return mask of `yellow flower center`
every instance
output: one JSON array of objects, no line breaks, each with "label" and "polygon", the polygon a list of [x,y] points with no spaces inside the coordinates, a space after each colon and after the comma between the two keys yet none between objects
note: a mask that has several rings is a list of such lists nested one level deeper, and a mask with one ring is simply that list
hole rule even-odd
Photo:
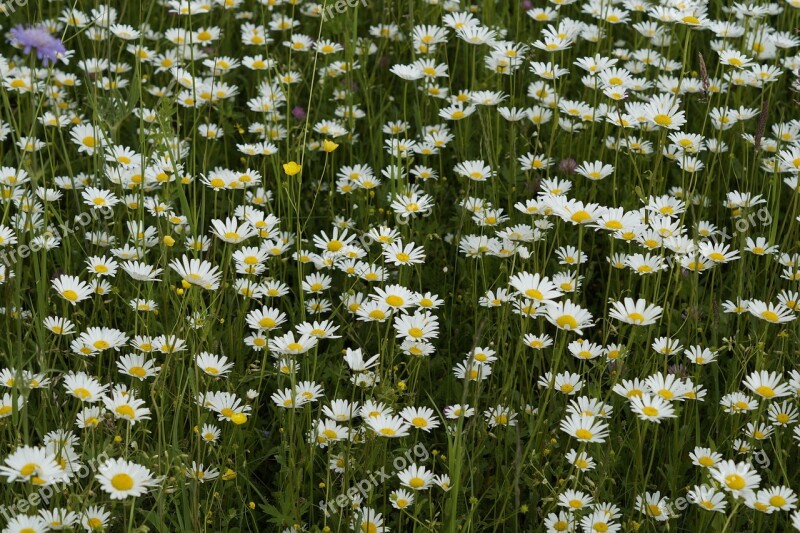
[{"label": "yellow flower center", "polygon": [[399,296],[395,295],[390,295],[385,300],[387,304],[393,307],[399,307],[403,305],[405,303],[403,298]]},{"label": "yellow flower center", "polygon": [[770,322],[778,322],[780,319],[778,315],[774,312],[769,310],[766,310],[761,313],[761,317]]},{"label": "yellow flower center", "polygon": [[651,406],[647,406],[642,409],[643,414],[647,416],[652,417],[658,416],[659,412],[658,409],[655,408]]},{"label": "yellow flower center", "polygon": [[725,485],[732,490],[741,490],[745,487],[746,483],[744,478],[737,474],[731,474],[725,477]]},{"label": "yellow flower center", "polygon": [[766,398],[771,398],[775,395],[775,391],[771,387],[764,385],[762,385],[755,389],[755,390],[758,394]]},{"label": "yellow flower center", "polygon": [[529,289],[525,291],[525,295],[529,298],[530,298],[538,300],[542,300],[543,299],[543,295],[539,290],[535,289]]},{"label": "yellow flower center", "polygon": [[82,400],[86,400],[92,396],[91,392],[85,388],[82,387],[78,387],[72,391],[74,395]]},{"label": "yellow flower center", "polygon": [[670,115],[662,114],[657,114],[654,118],[653,120],[659,125],[663,127],[670,126],[672,123],[672,119],[668,116]]},{"label": "yellow flower center", "polygon": [[783,507],[786,503],[786,499],[780,495],[776,494],[777,495],[772,496],[769,501],[770,505],[771,505],[778,508]]},{"label": "yellow flower center", "polygon": [[425,418],[421,417],[414,417],[411,422],[415,427],[424,428],[428,426],[428,422]]},{"label": "yellow flower center", "polygon": [[62,292],[62,296],[66,299],[73,302],[78,300],[78,295],[76,291],[69,289],[66,290]]},{"label": "yellow flower center", "polygon": [[34,463],[29,463],[25,465],[20,469],[20,474],[23,476],[29,476],[39,469],[39,465]]},{"label": "yellow flower center", "polygon": [[576,319],[570,315],[561,315],[556,321],[557,325],[561,328],[570,330],[578,328],[578,323]]},{"label": "yellow flower center", "polygon": [[132,419],[135,418],[135,412],[133,408],[129,405],[125,404],[126,405],[121,405],[115,408],[115,412],[119,415],[123,417]]},{"label": "yellow flower center", "polygon": [[574,213],[571,217],[572,222],[581,223],[591,219],[591,215],[585,210],[581,210]]},{"label": "yellow flower center", "polygon": [[643,314],[637,312],[633,312],[628,315],[629,320],[637,324],[640,324],[645,321],[645,318]]},{"label": "yellow flower center", "polygon": [[111,480],[111,484],[116,490],[123,491],[127,491],[134,487],[134,482],[133,478],[129,475],[125,473],[120,473],[113,476]]}]

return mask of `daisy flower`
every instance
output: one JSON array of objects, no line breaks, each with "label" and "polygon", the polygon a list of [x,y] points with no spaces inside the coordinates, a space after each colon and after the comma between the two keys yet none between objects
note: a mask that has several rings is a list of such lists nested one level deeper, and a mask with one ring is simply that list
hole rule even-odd
[{"label": "daisy flower", "polygon": [[224,377],[233,368],[234,364],[228,361],[227,357],[223,356],[220,356],[206,352],[200,352],[195,358],[196,365],[205,373],[214,377]]},{"label": "daisy flower", "polygon": [[173,259],[170,263],[170,268],[177,272],[187,283],[199,286],[208,290],[215,290],[219,288],[219,284],[222,274],[217,267],[206,261],[194,258],[184,255],[179,259]]},{"label": "daisy flower", "polygon": [[145,467],[138,464],[121,459],[110,459],[99,467],[95,477],[100,484],[100,488],[109,495],[112,500],[121,500],[131,497],[137,497],[143,495],[152,487],[157,486],[159,482],[153,476],[151,471]]},{"label": "daisy flower", "polygon": [[677,416],[671,404],[663,399],[659,395],[651,396],[646,394],[641,396],[636,396],[629,399],[632,412],[638,415],[640,419],[647,421],[659,423],[665,418],[673,418]]},{"label": "daisy flower", "polygon": [[29,481],[35,485],[40,486],[50,485],[59,482],[63,477],[63,472],[57,461],[56,456],[42,447],[34,447],[25,445],[18,448],[6,457],[4,466],[0,466],[0,476],[6,477],[8,482],[25,482]]},{"label": "daisy flower", "polygon": [[580,442],[600,443],[605,442],[605,438],[609,435],[608,424],[602,422],[592,417],[585,417],[573,414],[561,421],[560,425],[560,429]]},{"label": "daisy flower", "polygon": [[52,285],[59,295],[74,306],[79,302],[92,297],[93,291],[89,284],[80,280],[77,276],[62,275],[52,281]]},{"label": "daisy flower", "polygon": [[709,469],[711,477],[720,484],[722,488],[736,496],[745,496],[758,488],[761,477],[749,462],[743,462],[737,463],[731,460],[721,462]]},{"label": "daisy flower", "polygon": [[686,122],[685,113],[679,110],[681,101],[673,95],[668,93],[662,93],[651,97],[649,101],[644,107],[644,115],[647,121],[659,127],[671,130],[679,130]]},{"label": "daisy flower", "polygon": [[778,398],[794,394],[788,384],[781,383],[782,376],[776,372],[758,371],[750,374],[743,380],[743,385],[762,398],[767,399]]},{"label": "daisy flower", "polygon": [[418,466],[414,464],[399,472],[398,471],[397,477],[399,478],[401,485],[405,486],[415,491],[426,490],[434,483],[434,474],[423,466]]},{"label": "daisy flower", "polygon": [[653,324],[660,318],[663,309],[659,306],[654,304],[647,304],[646,300],[640,299],[635,301],[631,298],[625,298],[623,302],[616,301],[612,303],[612,308],[609,312],[609,317],[616,319],[629,324],[644,326]]},{"label": "daisy flower", "polygon": [[545,306],[545,316],[550,323],[563,330],[575,332],[579,335],[583,334],[582,329],[594,326],[591,313],[569,301],[564,302],[550,303]]},{"label": "daisy flower", "polygon": [[760,300],[753,299],[748,301],[747,310],[754,316],[771,323],[783,323],[795,320],[797,318],[790,309],[780,304],[776,305],[771,303],[766,303]]},{"label": "daisy flower", "polygon": [[376,417],[367,417],[365,420],[367,427],[380,437],[397,438],[407,436],[409,432],[410,426],[402,417],[396,415],[386,414],[381,414]]}]

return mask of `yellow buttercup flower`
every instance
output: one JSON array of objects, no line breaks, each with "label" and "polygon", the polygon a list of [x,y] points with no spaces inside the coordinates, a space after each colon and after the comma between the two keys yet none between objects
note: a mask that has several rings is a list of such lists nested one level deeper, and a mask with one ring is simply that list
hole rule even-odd
[{"label": "yellow buttercup flower", "polygon": [[284,164],[283,167],[284,172],[289,176],[293,176],[301,172],[302,166],[292,160],[291,162]]}]

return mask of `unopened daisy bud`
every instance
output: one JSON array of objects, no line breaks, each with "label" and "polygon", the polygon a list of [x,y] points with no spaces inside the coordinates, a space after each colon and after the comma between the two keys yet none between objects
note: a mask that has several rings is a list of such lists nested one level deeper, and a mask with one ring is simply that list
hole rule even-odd
[{"label": "unopened daisy bud", "polygon": [[289,176],[293,176],[297,174],[301,171],[302,167],[298,163],[291,161],[283,165],[283,169],[285,173]]},{"label": "unopened daisy bud", "polygon": [[175,240],[172,236],[168,235],[167,235],[163,237],[162,241],[166,246],[171,247],[175,244]]},{"label": "unopened daisy bud", "polygon": [[322,148],[325,152],[330,153],[336,150],[339,146],[340,145],[330,140],[325,140],[322,144]]}]

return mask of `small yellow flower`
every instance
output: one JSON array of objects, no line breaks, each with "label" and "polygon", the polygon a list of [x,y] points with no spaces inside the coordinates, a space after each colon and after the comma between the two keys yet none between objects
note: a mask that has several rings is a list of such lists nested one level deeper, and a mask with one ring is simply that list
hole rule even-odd
[{"label": "small yellow flower", "polygon": [[237,475],[235,471],[229,468],[222,474],[222,479],[226,481],[235,479]]},{"label": "small yellow flower", "polygon": [[252,510],[254,510],[256,506],[255,502],[252,501],[248,503],[248,507]]},{"label": "small yellow flower", "polygon": [[117,443],[121,443],[122,441],[122,437],[118,435],[117,434],[114,438],[114,442]]},{"label": "small yellow flower", "polygon": [[172,236],[168,235],[167,235],[165,236],[164,236],[162,241],[166,246],[171,247],[175,244],[175,240]]},{"label": "small yellow flower", "polygon": [[326,140],[322,142],[322,147],[324,151],[330,153],[336,150],[339,146],[340,145],[330,140]]},{"label": "small yellow flower", "polygon": [[284,164],[283,167],[284,172],[289,176],[293,176],[297,174],[301,171],[302,167],[297,163],[291,160],[291,162]]}]

